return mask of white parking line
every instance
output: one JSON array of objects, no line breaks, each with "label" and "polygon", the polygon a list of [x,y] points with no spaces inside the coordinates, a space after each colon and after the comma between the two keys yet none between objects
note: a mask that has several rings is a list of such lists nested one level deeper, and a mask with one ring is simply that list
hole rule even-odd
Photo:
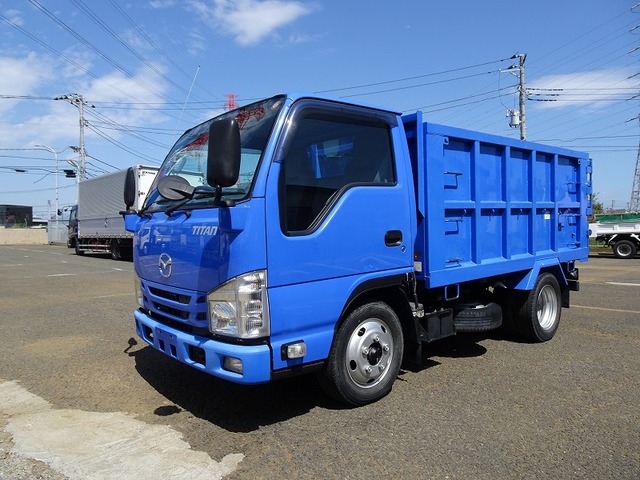
[{"label": "white parking line", "polygon": [[611,312],[628,313],[639,314],[640,316],[640,311],[632,310],[617,309],[598,307],[579,305],[572,304],[570,308],[580,308],[601,311],[607,311]]},{"label": "white parking line", "polygon": [[245,455],[238,453],[228,454],[219,462],[214,461],[204,452],[192,450],[190,445],[182,439],[180,433],[168,426],[146,424],[128,414],[118,412],[104,413],[52,408],[51,404],[11,381],[0,383],[0,412],[7,421],[4,430],[12,435],[13,447],[10,452],[25,458],[42,461],[58,472],[72,480],[130,478],[154,480],[158,478],[203,479],[220,479],[236,470]]},{"label": "white parking line", "polygon": [[616,282],[606,282],[604,283],[608,285],[627,286],[631,286],[640,287],[640,284],[638,283],[634,283]]}]

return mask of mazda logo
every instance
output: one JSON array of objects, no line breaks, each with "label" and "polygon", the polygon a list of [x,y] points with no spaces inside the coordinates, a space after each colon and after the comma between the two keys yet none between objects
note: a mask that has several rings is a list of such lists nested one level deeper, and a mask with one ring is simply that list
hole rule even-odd
[{"label": "mazda logo", "polygon": [[170,256],[166,253],[162,253],[159,258],[158,265],[160,275],[165,278],[169,278],[172,273],[172,260]]}]

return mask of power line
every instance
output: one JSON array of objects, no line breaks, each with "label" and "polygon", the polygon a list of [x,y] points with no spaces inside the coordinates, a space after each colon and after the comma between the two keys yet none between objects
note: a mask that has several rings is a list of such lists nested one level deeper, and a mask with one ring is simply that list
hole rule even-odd
[{"label": "power line", "polygon": [[478,64],[451,69],[439,72],[435,72],[414,76],[366,84],[318,91],[314,92],[318,94],[349,90],[372,87],[413,80],[452,73],[465,70],[502,62],[508,60],[508,58],[505,59],[495,60]]},{"label": "power line", "polygon": [[[139,100],[134,96],[118,87],[118,86],[104,80],[104,78],[100,77],[66,55],[52,47],[48,44],[12,21],[1,13],[0,14],[0,19],[32,40],[64,61],[82,71],[94,79],[106,85],[125,96],[135,100]],[[47,98],[37,97],[34,99],[45,99]]]},{"label": "power line", "polygon": [[101,50],[92,43],[69,26],[36,0],[28,0],[31,4],[39,10],[88,48],[95,53],[112,66],[126,75],[131,78],[134,82],[154,95],[158,97],[163,95],[145,82],[138,80],[134,74],[128,70],[122,65]]},{"label": "power line", "polygon": [[[109,2],[124,19],[147,41],[149,45],[171,65],[187,79],[191,80],[192,76],[189,74],[176,63],[171,56],[170,56],[153,41],[149,36],[118,4],[115,0],[109,0]],[[197,82],[194,84],[206,92],[206,90]]]},{"label": "power line", "polygon": [[436,84],[449,83],[454,81],[463,80],[475,77],[488,75],[489,74],[498,73],[498,69],[493,71],[483,72],[464,76],[445,79],[431,82],[388,89],[375,91],[341,96],[341,98],[350,98],[362,96],[378,94],[411,89],[420,87],[436,85]]},{"label": "power line", "polygon": [[187,90],[169,78],[154,65],[150,62],[141,54],[133,48],[130,44],[126,42],[119,36],[81,0],[68,0],[73,4],[81,11],[92,21],[102,29],[112,38],[132,54],[145,65],[158,75],[176,88],[186,94]]}]

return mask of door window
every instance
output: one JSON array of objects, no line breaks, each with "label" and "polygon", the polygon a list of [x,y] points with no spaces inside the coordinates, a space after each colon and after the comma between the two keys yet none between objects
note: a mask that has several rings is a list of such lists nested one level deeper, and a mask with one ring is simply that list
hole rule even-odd
[{"label": "door window", "polygon": [[351,115],[331,109],[310,108],[295,112],[299,116],[294,123],[293,132],[288,133],[288,146],[282,160],[280,179],[280,213],[283,232],[290,235],[299,235],[315,230],[336,202],[348,189],[360,186],[382,187],[395,185],[396,181],[391,144],[389,122],[381,118],[362,115]]}]

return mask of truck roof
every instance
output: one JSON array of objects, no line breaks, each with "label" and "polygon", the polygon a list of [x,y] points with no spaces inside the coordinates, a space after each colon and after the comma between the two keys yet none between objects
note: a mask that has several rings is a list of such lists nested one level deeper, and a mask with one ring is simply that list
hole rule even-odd
[{"label": "truck roof", "polygon": [[352,101],[342,98],[334,97],[320,93],[302,92],[289,92],[289,93],[282,94],[292,101],[295,101],[300,99],[307,98],[322,100],[345,104],[369,108],[398,115],[402,114],[398,110],[378,105],[366,103],[367,102]]}]

